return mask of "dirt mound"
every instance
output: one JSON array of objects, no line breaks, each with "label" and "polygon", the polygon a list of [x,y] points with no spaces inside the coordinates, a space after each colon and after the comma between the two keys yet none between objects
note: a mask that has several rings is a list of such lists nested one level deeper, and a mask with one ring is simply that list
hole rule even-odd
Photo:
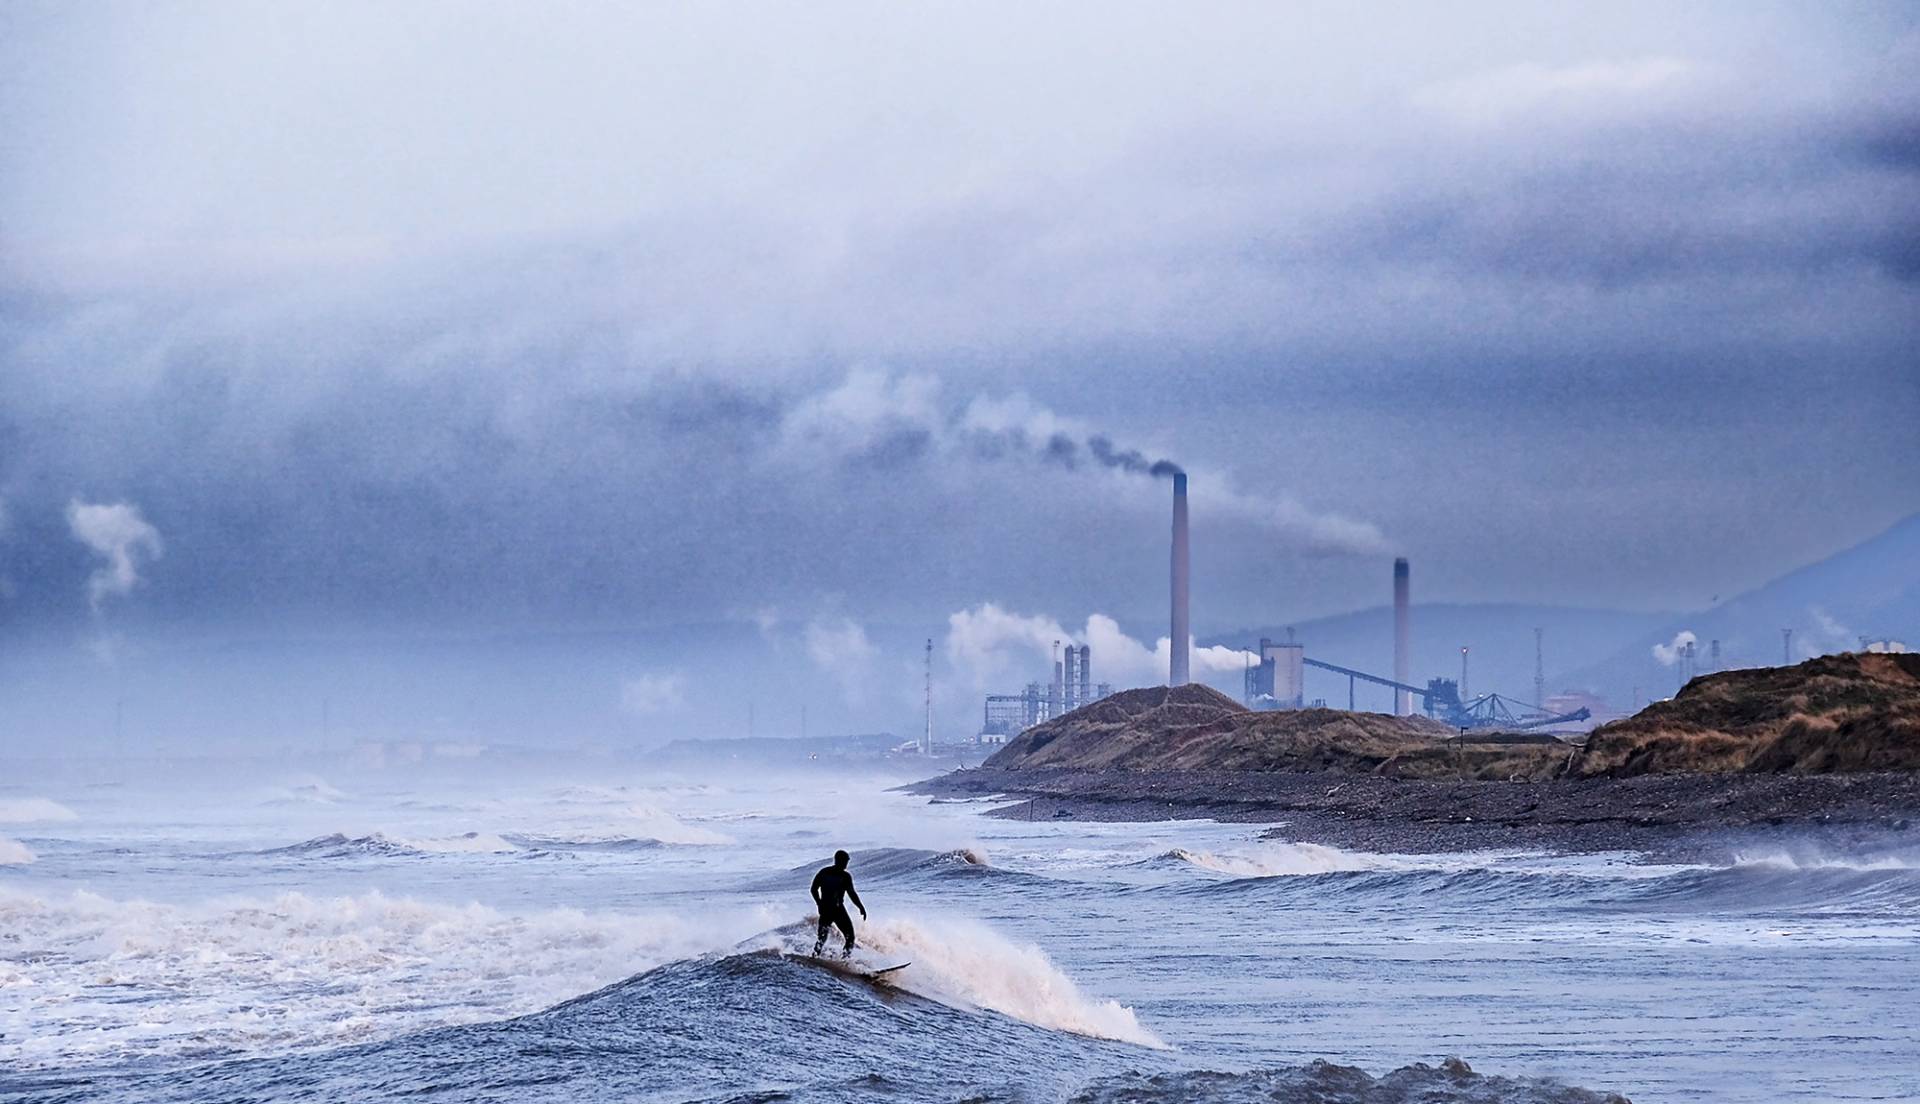
[{"label": "dirt mound", "polygon": [[1622,776],[1688,772],[1825,773],[1920,770],[1920,654],[1848,654],[1820,657],[1792,667],[1722,672],[1695,678],[1671,700],[1655,703],[1636,715],[1597,728],[1570,767],[1569,774]]},{"label": "dirt mound", "polygon": [[1294,772],[1340,771],[1406,777],[1537,778],[1564,769],[1570,749],[1558,744],[1499,744],[1457,739],[1454,730],[1430,719],[1322,709],[1256,712],[1205,686],[1191,684],[1175,688],[1159,687],[1125,691],[1025,731],[987,761],[987,767],[1019,769],[1040,768]]}]

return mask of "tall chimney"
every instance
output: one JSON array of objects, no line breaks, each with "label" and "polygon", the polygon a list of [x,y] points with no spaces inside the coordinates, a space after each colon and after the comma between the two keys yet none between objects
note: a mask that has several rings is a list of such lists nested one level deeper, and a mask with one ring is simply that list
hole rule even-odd
[{"label": "tall chimney", "polygon": [[1168,684],[1174,687],[1182,686],[1190,682],[1189,578],[1190,574],[1190,558],[1188,522],[1187,477],[1183,472],[1173,475],[1174,485],[1171,561],[1171,649]]},{"label": "tall chimney", "polygon": [[[1393,661],[1394,681],[1407,684],[1409,675],[1409,644],[1410,634],[1409,593],[1410,585],[1408,560],[1404,558],[1395,558],[1393,573],[1394,615],[1394,646]],[[1395,715],[1404,716],[1412,714],[1412,695],[1409,690],[1395,690]]]}]

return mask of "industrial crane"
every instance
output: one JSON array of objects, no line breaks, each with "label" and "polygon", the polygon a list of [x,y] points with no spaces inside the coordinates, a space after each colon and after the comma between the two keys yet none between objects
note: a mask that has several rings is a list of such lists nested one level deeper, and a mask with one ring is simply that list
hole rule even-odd
[{"label": "industrial crane", "polygon": [[[1592,715],[1585,707],[1563,714],[1551,714],[1543,707],[1488,693],[1463,702],[1459,695],[1457,681],[1441,678],[1431,679],[1424,688],[1311,658],[1302,658],[1303,664],[1347,676],[1349,680],[1349,711],[1354,709],[1356,681],[1366,681],[1418,696],[1427,715],[1460,729],[1483,729],[1492,728],[1516,731],[1586,720]],[[1520,706],[1526,712],[1516,713],[1512,706]]]}]

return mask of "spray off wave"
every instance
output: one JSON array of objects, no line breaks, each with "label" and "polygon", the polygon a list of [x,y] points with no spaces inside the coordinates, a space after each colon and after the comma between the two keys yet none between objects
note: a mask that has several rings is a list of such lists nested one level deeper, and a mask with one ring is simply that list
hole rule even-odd
[{"label": "spray off wave", "polygon": [[651,966],[707,951],[727,935],[765,923],[760,915],[725,918],[552,909],[516,914],[476,904],[446,905],[379,894],[329,898],[289,893],[266,899],[233,899],[192,906],[112,899],[82,891],[62,898],[0,893],[0,993],[17,994],[25,1018],[0,1041],[0,1064],[28,1068],[97,1060],[254,1054],[363,1042],[431,1026],[499,1019],[535,1011]]},{"label": "spray off wave", "polygon": [[[912,965],[887,977],[892,986],[962,1009],[986,1009],[1041,1028],[1166,1050],[1167,1044],[1142,1024],[1132,1009],[1115,1001],[1088,997],[1038,946],[1011,940],[979,922],[901,918],[876,921],[860,930],[860,956],[871,968],[910,960]],[[809,947],[814,933],[809,922],[769,932],[771,946],[786,953],[801,954]]]},{"label": "spray off wave", "polygon": [[1176,847],[1157,856],[1157,862],[1177,862],[1237,878],[1258,878],[1300,876],[1334,873],[1410,869],[1405,861],[1388,855],[1346,851],[1338,848],[1307,843],[1273,843],[1242,853],[1217,853]]},{"label": "spray off wave", "polygon": [[43,798],[0,800],[0,823],[13,824],[55,822],[68,822],[77,819],[77,814],[71,809],[57,802]]},{"label": "spray off wave", "polygon": [[417,856],[439,854],[498,854],[521,852],[523,848],[496,834],[472,832],[446,837],[404,838],[376,831],[365,835],[355,836],[339,833],[313,838],[300,843],[260,852],[269,855],[304,856],[324,858],[340,858],[366,855],[389,856]]}]

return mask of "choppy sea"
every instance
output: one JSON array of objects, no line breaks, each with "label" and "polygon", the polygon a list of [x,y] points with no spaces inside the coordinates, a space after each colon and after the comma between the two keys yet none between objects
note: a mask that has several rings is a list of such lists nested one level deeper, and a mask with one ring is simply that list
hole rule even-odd
[{"label": "choppy sea", "polygon": [[[662,774],[630,760],[489,767],[339,763],[331,768],[155,766],[113,777],[27,768],[0,777],[0,1101],[930,1100],[1591,1101],[1920,1101],[1920,845],[1839,854],[1784,847],[1715,864],[1670,864],[1627,853],[1568,856],[1514,850],[1405,857],[1259,839],[1262,828],[1191,821],[1136,825],[987,819],[992,802],[937,802],[891,791],[905,776],[843,772]],[[869,910],[857,963],[912,963],[880,985],[810,962],[809,879],[838,846],[853,851],[852,873]]]}]

